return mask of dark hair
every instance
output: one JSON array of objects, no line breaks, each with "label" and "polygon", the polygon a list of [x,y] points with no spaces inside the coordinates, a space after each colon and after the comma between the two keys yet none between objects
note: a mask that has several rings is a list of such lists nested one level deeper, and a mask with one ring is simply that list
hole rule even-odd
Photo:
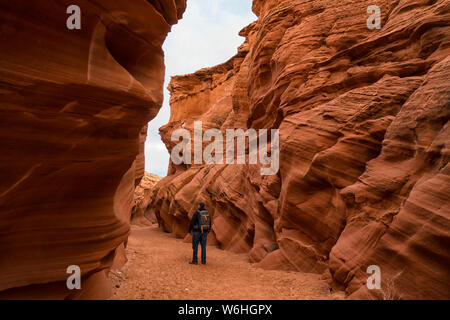
[{"label": "dark hair", "polygon": [[198,202],[199,207],[200,209],[204,209],[205,205],[203,202]]}]

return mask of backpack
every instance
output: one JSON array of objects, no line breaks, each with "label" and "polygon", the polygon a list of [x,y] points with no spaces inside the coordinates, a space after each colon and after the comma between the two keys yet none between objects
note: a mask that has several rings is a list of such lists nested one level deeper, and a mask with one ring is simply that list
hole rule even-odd
[{"label": "backpack", "polygon": [[198,210],[198,216],[200,229],[201,233],[208,232],[210,231],[211,223],[211,218],[209,213],[205,210]]}]

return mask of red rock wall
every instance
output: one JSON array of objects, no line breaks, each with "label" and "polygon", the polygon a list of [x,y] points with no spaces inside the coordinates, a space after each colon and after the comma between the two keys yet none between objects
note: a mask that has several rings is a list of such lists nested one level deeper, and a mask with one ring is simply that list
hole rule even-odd
[{"label": "red rock wall", "polygon": [[[0,282],[0,298],[105,298],[108,294],[106,274],[118,250],[122,250],[129,231],[129,222],[135,182],[143,173],[143,156],[133,164],[139,152],[142,127],[157,114],[163,100],[164,56],[161,47],[170,28],[181,16],[185,8],[185,0],[118,0],[114,1],[92,0],[67,1],[63,0],[20,0],[0,3]],[[82,290],[69,291],[66,287],[68,265],[78,265],[83,273]],[[76,3],[81,9],[81,30],[66,29],[67,7]]]},{"label": "red rock wall", "polygon": [[[164,229],[184,238],[196,201],[203,200],[214,216],[211,240],[227,250],[248,254],[251,261],[264,268],[302,271],[328,274],[334,286],[345,288],[350,298],[449,298],[450,260],[448,249],[450,242],[449,160],[450,66],[449,0],[367,1],[345,0],[337,2],[292,0],[288,1],[255,0],[253,8],[259,19],[240,33],[247,38],[237,55],[225,64],[174,78],[171,83],[171,121],[160,130],[169,151],[175,146],[170,140],[171,132],[180,127],[192,129],[194,120],[202,120],[205,128],[278,128],[280,132],[280,171],[276,176],[260,176],[258,165],[213,165],[171,166],[168,177],[162,180],[153,191],[152,207]],[[368,6],[376,4],[382,9],[382,26],[381,30],[368,30],[366,23]],[[366,290],[368,265],[380,265],[382,277],[382,290]]]},{"label": "red rock wall", "polygon": [[141,130],[139,137],[139,152],[135,160],[134,167],[135,165],[135,186],[137,187],[144,176],[145,170],[145,143],[147,136],[148,123]]}]

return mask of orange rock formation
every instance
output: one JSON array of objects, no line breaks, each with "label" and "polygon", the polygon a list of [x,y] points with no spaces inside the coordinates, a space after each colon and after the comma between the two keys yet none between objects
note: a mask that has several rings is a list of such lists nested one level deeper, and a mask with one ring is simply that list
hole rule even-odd
[{"label": "orange rock formation", "polygon": [[145,226],[150,225],[157,222],[156,217],[152,214],[150,212],[149,204],[151,200],[152,189],[162,178],[156,175],[149,173],[145,173],[141,180],[139,185],[135,188],[134,197],[134,202],[132,210],[131,219],[131,223],[136,225]]},{"label": "orange rock formation", "polygon": [[[194,120],[202,120],[205,128],[278,128],[280,132],[280,170],[276,176],[260,176],[258,165],[170,165],[169,176],[161,181],[153,191],[152,208],[164,229],[185,238],[196,201],[203,200],[213,215],[213,232],[210,239],[226,250],[248,254],[250,260],[263,268],[325,273],[336,286],[345,288],[350,298],[449,298],[450,185],[449,149],[450,77],[450,17],[448,0],[428,1],[424,0],[376,1],[382,12],[381,29],[369,30],[366,24],[368,8],[374,1],[345,0],[337,2],[324,0],[254,0],[253,9],[259,20],[240,31],[245,40],[236,56],[224,64],[188,75],[174,77],[169,87],[171,95],[171,121],[160,130],[169,152],[175,145],[169,138],[174,130],[183,127],[192,130]],[[370,290],[366,287],[367,269],[371,264],[381,267],[382,290]]]},{"label": "orange rock formation", "polygon": [[[103,298],[108,296],[107,271],[127,238],[135,184],[143,174],[143,144],[146,124],[157,114],[163,99],[164,59],[161,46],[172,25],[181,17],[186,5],[185,0],[90,0],[75,1],[81,10],[81,30],[68,30],[66,8],[74,3],[65,0],[57,1],[30,0],[26,1],[1,1],[0,6],[0,144],[0,298]],[[66,286],[67,268],[71,265],[79,265],[82,273],[82,290],[69,291]]]}]

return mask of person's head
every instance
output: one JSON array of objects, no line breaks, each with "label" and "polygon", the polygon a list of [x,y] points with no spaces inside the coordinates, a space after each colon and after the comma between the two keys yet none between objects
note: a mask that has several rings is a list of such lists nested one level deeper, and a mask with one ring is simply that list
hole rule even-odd
[{"label": "person's head", "polygon": [[205,204],[202,202],[198,202],[199,209],[201,210],[205,208]]}]

